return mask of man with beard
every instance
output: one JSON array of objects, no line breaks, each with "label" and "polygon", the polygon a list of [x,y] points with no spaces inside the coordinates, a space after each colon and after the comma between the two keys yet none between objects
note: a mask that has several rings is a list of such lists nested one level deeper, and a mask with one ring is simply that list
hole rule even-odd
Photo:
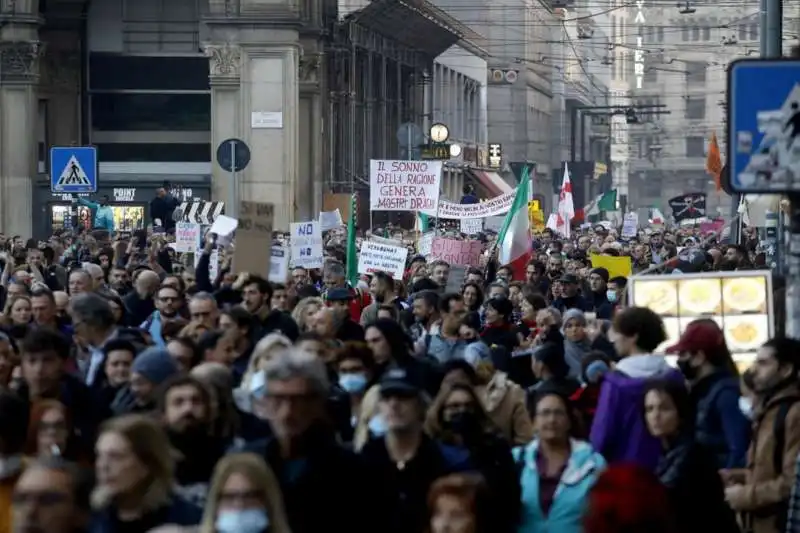
[{"label": "man with beard", "polygon": [[155,344],[160,347],[166,347],[166,342],[162,335],[162,329],[165,322],[178,318],[178,313],[182,299],[178,290],[171,286],[162,286],[156,293],[155,301],[156,309],[140,327],[142,329],[148,332]]},{"label": "man with beard", "polygon": [[378,309],[385,304],[390,304],[397,308],[398,312],[402,312],[405,308],[402,302],[396,293],[394,280],[392,276],[386,273],[378,271],[374,273],[370,285],[370,290],[372,299],[372,303],[365,308],[362,312],[360,322],[362,326],[373,323],[377,318]]},{"label": "man with beard", "polygon": [[196,378],[184,375],[175,377],[163,386],[159,400],[159,411],[173,447],[180,453],[180,458],[176,463],[175,478],[181,495],[200,506],[204,506],[209,483],[216,463],[224,453],[225,449],[223,440],[214,436],[212,429],[212,399],[208,388]]}]

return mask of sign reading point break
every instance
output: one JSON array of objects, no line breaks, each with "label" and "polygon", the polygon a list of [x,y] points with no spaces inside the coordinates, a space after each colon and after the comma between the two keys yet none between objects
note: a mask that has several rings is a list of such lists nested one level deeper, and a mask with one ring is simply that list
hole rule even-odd
[{"label": "sign reading point break", "polygon": [[439,195],[442,167],[442,161],[370,160],[370,210],[375,211],[425,211],[436,210]]}]

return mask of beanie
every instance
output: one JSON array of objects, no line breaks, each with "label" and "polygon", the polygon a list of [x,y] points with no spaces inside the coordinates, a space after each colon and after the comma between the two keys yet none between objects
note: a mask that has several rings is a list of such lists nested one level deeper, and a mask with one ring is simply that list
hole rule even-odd
[{"label": "beanie", "polygon": [[177,374],[179,370],[174,360],[167,350],[157,347],[151,347],[138,354],[132,363],[131,372],[139,374],[155,385],[159,385],[174,375]]}]

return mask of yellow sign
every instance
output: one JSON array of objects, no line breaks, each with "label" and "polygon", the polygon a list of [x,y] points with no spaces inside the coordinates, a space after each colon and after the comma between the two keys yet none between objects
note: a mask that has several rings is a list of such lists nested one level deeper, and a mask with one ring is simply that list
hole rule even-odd
[{"label": "yellow sign", "polygon": [[632,273],[632,264],[631,257],[627,256],[618,257],[614,256],[607,256],[595,254],[590,255],[592,268],[604,268],[608,271],[611,278],[619,276],[629,277]]}]

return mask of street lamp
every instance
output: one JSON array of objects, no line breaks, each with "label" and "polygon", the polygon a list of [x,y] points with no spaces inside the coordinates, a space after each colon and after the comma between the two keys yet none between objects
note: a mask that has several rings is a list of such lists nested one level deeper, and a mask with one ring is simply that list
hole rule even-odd
[{"label": "street lamp", "polygon": [[456,143],[450,145],[449,150],[451,158],[454,158],[460,156],[462,152],[462,147],[458,144],[454,144]]},{"label": "street lamp", "polygon": [[446,142],[449,137],[449,129],[444,124],[440,123],[435,123],[430,127],[429,134],[431,141],[437,143],[442,143]]}]

